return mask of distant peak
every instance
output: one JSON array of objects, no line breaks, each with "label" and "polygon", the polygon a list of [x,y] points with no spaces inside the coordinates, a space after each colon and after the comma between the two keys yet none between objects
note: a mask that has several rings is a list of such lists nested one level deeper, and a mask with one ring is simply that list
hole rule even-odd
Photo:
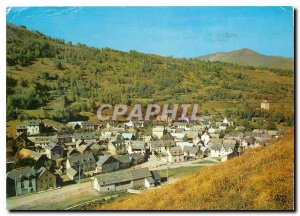
[{"label": "distant peak", "polygon": [[258,53],[250,49],[246,48],[242,48],[242,49],[234,51],[234,52],[238,52],[249,53],[258,54]]}]

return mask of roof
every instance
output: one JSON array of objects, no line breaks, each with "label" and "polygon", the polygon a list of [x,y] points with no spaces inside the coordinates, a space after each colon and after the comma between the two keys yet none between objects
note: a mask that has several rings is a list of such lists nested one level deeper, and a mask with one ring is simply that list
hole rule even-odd
[{"label": "roof", "polygon": [[264,103],[269,103],[269,101],[265,99],[261,102]]},{"label": "roof", "polygon": [[71,167],[67,170],[68,175],[72,176],[72,177],[76,175],[77,173],[77,171]]},{"label": "roof", "polygon": [[25,124],[19,124],[21,125],[17,125],[16,127],[17,131],[19,129],[27,129],[27,125]]},{"label": "roof", "polygon": [[68,158],[68,159],[72,167],[73,166],[78,164],[76,163],[83,163],[88,161],[91,162],[95,162],[95,159],[92,153],[84,153],[86,154],[72,155]]},{"label": "roof", "polygon": [[95,179],[97,179],[99,185],[101,186],[114,184],[122,182],[130,181],[139,179],[151,177],[151,174],[148,168],[140,168],[142,169],[128,170],[116,172],[113,172],[96,176]]},{"label": "roof", "polygon": [[200,149],[199,147],[184,146],[183,151],[188,153],[191,154],[195,154],[199,153]]},{"label": "roof", "polygon": [[94,126],[95,124],[90,121],[85,121],[81,122],[81,126],[83,127],[86,126]]},{"label": "roof", "polygon": [[99,138],[99,135],[95,132],[84,132],[80,133],[74,133],[73,136],[75,139],[80,139],[84,140],[95,139]]},{"label": "roof", "polygon": [[122,137],[125,139],[131,140],[133,136],[133,133],[122,133]]},{"label": "roof", "polygon": [[9,178],[13,180],[23,178],[23,177],[27,178],[31,176],[36,176],[36,172],[33,167],[26,167],[26,168],[15,170],[13,170],[7,173],[7,178]]},{"label": "roof", "polygon": [[171,147],[169,151],[172,156],[174,156],[183,155],[183,151],[178,147],[172,147],[172,149]]},{"label": "roof", "polygon": [[137,153],[130,153],[132,154],[128,154],[129,158],[135,160],[135,161],[140,160],[142,159],[143,161],[145,157],[141,154]]},{"label": "roof", "polygon": [[153,128],[152,131],[153,132],[163,132],[165,130],[164,126],[157,126]]},{"label": "roof", "polygon": [[131,163],[131,159],[130,159],[129,155],[117,155],[113,157],[118,160],[120,163],[124,164]]},{"label": "roof", "polygon": [[133,149],[145,150],[145,142],[143,141],[131,141],[132,150]]},{"label": "roof", "polygon": [[154,180],[157,181],[161,180],[161,177],[158,171],[156,170],[152,170],[154,171],[150,171]]},{"label": "roof", "polygon": [[146,179],[150,184],[154,184],[155,182],[152,177],[147,177]]},{"label": "roof", "polygon": [[41,120],[37,120],[39,119],[35,120],[28,120],[26,123],[27,126],[39,126],[41,124]]},{"label": "roof", "polygon": [[42,155],[42,154],[39,153],[28,149],[23,148],[23,149],[20,150],[19,153],[23,158],[31,158],[35,160],[35,161],[39,160]]},{"label": "roof", "polygon": [[99,159],[96,164],[98,165],[102,165],[110,158],[114,158],[112,156],[108,155],[102,155],[104,156],[100,156]]},{"label": "roof", "polygon": [[59,143],[50,142],[46,148],[50,150],[51,150],[56,147],[61,147],[57,144]]}]

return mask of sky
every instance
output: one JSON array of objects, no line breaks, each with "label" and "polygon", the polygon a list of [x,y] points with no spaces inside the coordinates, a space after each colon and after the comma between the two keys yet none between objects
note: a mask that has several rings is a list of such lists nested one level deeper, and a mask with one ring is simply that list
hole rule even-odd
[{"label": "sky", "polygon": [[263,54],[290,57],[294,56],[294,45],[293,8],[289,7],[29,7],[23,8],[19,7],[7,8],[6,16],[7,22],[19,25],[24,25],[31,30],[37,30],[49,36],[70,41],[74,44],[79,42],[91,46],[99,48],[107,47],[124,51],[135,50],[139,52],[178,57],[194,57],[217,52],[225,52],[245,48],[251,49]]}]

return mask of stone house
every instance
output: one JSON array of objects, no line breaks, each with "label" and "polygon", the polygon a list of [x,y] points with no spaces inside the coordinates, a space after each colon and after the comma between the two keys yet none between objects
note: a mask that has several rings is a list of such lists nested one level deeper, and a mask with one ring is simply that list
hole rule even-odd
[{"label": "stone house", "polygon": [[173,147],[169,148],[167,152],[168,156],[168,162],[183,162],[184,160],[184,154],[182,150],[178,147]]},{"label": "stone house", "polygon": [[115,171],[120,169],[120,162],[116,159],[113,157],[109,155],[102,155],[104,156],[100,156],[99,159],[96,164],[96,172],[99,173],[106,173]]},{"label": "stone house", "polygon": [[6,179],[7,183],[7,197],[22,195],[28,194],[37,191],[36,184],[36,172],[33,167],[27,167],[25,168],[13,170],[7,173]]},{"label": "stone house", "polygon": [[42,167],[36,172],[37,184],[37,191],[46,191],[44,190],[52,189],[56,188],[56,178],[55,174],[52,173],[44,167]]}]

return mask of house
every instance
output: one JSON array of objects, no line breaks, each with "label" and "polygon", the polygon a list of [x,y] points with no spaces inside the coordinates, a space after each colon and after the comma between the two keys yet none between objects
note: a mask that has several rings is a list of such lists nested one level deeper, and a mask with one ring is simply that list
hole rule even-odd
[{"label": "house", "polygon": [[198,138],[199,138],[199,133],[196,131],[184,131],[183,134],[185,134],[185,138],[186,137],[188,141],[192,141]]},{"label": "house", "polygon": [[46,154],[49,159],[54,160],[58,159],[63,157],[64,148],[62,147],[60,143],[57,142],[53,143],[55,142],[50,142],[46,148],[45,149]]},{"label": "house", "polygon": [[18,135],[23,134],[21,133],[27,134],[27,125],[25,124],[20,124],[16,126],[16,130]]},{"label": "house", "polygon": [[181,148],[182,151],[185,146],[190,146],[190,147],[194,146],[194,144],[189,142],[176,142],[176,146]]},{"label": "house", "polygon": [[36,145],[34,146],[36,147],[40,147],[44,148],[51,142],[55,142],[57,141],[57,137],[55,136],[32,136],[27,138]]},{"label": "house", "polygon": [[187,128],[188,124],[187,122],[174,122],[173,125],[175,128],[182,128],[183,129]]},{"label": "house", "polygon": [[117,140],[115,141],[110,141],[108,144],[108,152],[112,155],[119,155],[126,154],[127,152],[127,150],[125,142],[121,140]]},{"label": "house", "polygon": [[183,140],[185,136],[185,134],[184,133],[180,133],[174,132],[176,133],[170,133],[174,140],[175,141],[183,141]]},{"label": "house", "polygon": [[17,146],[30,149],[34,149],[35,147],[34,143],[29,139],[28,138],[26,133],[20,133],[22,134],[18,135],[14,141],[14,144]]},{"label": "house", "polygon": [[210,138],[210,137],[205,131],[205,133],[201,135],[201,139],[204,143],[205,144],[209,142]]},{"label": "house", "polygon": [[30,158],[34,160],[35,160],[35,167],[40,167],[44,165],[44,163],[49,159],[46,156],[35,151],[31,151],[33,150],[22,148],[19,152],[19,157],[22,159],[26,159]]},{"label": "house", "polygon": [[161,177],[158,171],[156,170],[152,170],[151,172],[150,170],[153,179],[154,179],[155,183],[155,187],[156,186],[161,184]]},{"label": "house", "polygon": [[129,154],[134,153],[140,153],[144,155],[146,154],[146,143],[143,141],[131,141],[129,142],[128,142],[127,146],[127,150]]},{"label": "house", "polygon": [[187,159],[191,159],[191,158],[193,159],[200,158],[200,156],[202,156],[200,148],[200,146],[184,146],[183,151],[184,153],[184,157]]},{"label": "house", "polygon": [[76,142],[78,140],[82,140],[87,141],[85,140],[95,141],[99,140],[99,134],[95,132],[77,132],[75,133],[74,133],[72,138],[72,142]]},{"label": "house", "polygon": [[154,137],[158,137],[156,138],[161,139],[164,135],[166,132],[165,127],[163,126],[157,126],[153,128],[152,131],[152,136]]},{"label": "house", "polygon": [[183,162],[184,160],[184,154],[182,150],[178,147],[173,147],[169,148],[167,152],[168,156],[168,162]]},{"label": "house", "polygon": [[68,143],[72,142],[72,135],[71,133],[59,132],[58,134],[57,132],[56,139],[59,141],[57,142],[64,143]]},{"label": "house", "polygon": [[210,146],[210,149],[211,157],[221,157],[225,155],[227,155],[233,152],[235,148],[235,144],[222,144],[220,145],[214,144]]},{"label": "house", "polygon": [[139,169],[129,170],[109,173],[96,176],[94,179],[93,184],[93,188],[99,192],[102,193],[107,192],[120,191],[129,189],[133,188],[137,189],[142,188],[148,188],[153,187],[155,186],[155,182],[153,178],[151,173],[148,168],[141,168]]},{"label": "house", "polygon": [[117,159],[110,155],[102,155],[104,156],[100,156],[99,159],[96,164],[96,172],[99,173],[106,173],[115,171],[120,169],[120,163]]},{"label": "house", "polygon": [[129,168],[132,164],[132,159],[128,156],[130,155],[117,155],[113,157],[118,160],[120,164],[121,165],[119,165],[121,169]]},{"label": "house", "polygon": [[269,110],[270,106],[270,102],[267,100],[263,100],[261,103],[261,109]]},{"label": "house", "polygon": [[7,189],[7,197],[22,195],[28,194],[37,191],[36,184],[36,172],[33,167],[28,167],[20,169],[14,170],[13,170],[7,173],[6,179]]},{"label": "house", "polygon": [[85,153],[87,154],[83,154],[73,155],[68,158],[66,163],[67,175],[73,180],[77,180],[79,176],[79,172],[82,179],[83,178],[87,176],[92,176],[96,169],[96,162],[94,157],[93,154],[89,153]]},{"label": "house", "polygon": [[146,159],[145,155],[143,155],[139,153],[130,153],[132,154],[128,154],[129,158],[131,161],[132,165],[137,165],[142,163],[145,162]]},{"label": "house", "polygon": [[158,153],[163,152],[161,153],[166,153],[168,148],[171,147],[177,146],[176,145],[175,141],[171,140],[167,141],[169,140],[164,141],[162,140],[154,141],[154,140],[150,142],[150,150],[153,152],[154,151]]},{"label": "house", "polygon": [[122,133],[122,136],[124,140],[131,140],[135,137],[133,133]]},{"label": "house", "polygon": [[44,167],[41,167],[36,173],[37,189],[38,193],[40,191],[44,191],[50,189],[56,188],[56,178],[55,174],[52,173]]},{"label": "house", "polygon": [[81,122],[81,128],[85,130],[93,131],[95,128],[95,124],[90,121],[85,121]]},{"label": "house", "polygon": [[39,120],[29,120],[26,122],[27,128],[27,133],[30,135],[36,135],[40,133],[41,133],[42,122]]}]

